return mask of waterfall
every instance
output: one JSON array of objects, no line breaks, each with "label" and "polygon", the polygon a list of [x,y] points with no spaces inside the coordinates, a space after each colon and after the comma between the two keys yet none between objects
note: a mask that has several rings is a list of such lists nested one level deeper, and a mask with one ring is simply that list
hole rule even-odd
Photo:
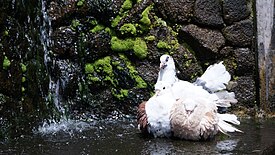
[{"label": "waterfall", "polygon": [[275,33],[275,27],[273,21],[275,20],[274,13],[274,6],[275,8],[274,0],[257,0],[256,3],[257,25],[257,36],[258,58],[259,75],[260,83],[259,93],[260,97],[261,108],[268,112],[273,111],[275,111],[275,87],[274,89],[275,81],[275,69],[273,65],[274,63],[275,65],[275,42],[274,38],[275,36],[274,31]]},{"label": "waterfall", "polygon": [[[78,120],[74,120],[67,117],[65,101],[63,101],[61,91],[65,89],[66,85],[69,81],[70,75],[71,70],[69,62],[65,60],[57,60],[52,54],[50,48],[52,44],[50,36],[51,36],[52,32],[51,17],[49,16],[47,11],[46,0],[41,0],[41,10],[42,18],[40,30],[40,40],[43,47],[44,57],[44,65],[46,66],[47,74],[49,77],[49,82],[48,86],[49,88],[48,95],[46,95],[46,102],[54,105],[52,110],[54,115],[52,119],[44,121],[41,126],[36,129],[34,129],[34,133],[45,134],[55,134],[58,132],[63,132],[67,133],[71,135],[75,132],[80,132],[93,126],[92,124]],[[56,70],[54,69],[57,65],[59,72],[57,76],[55,74]],[[54,119],[57,117],[59,119]]]},{"label": "waterfall", "polygon": [[55,62],[55,60],[51,58],[49,48],[51,44],[51,40],[50,37],[52,32],[51,21],[50,17],[48,15],[46,5],[46,0],[41,0],[41,12],[43,17],[42,21],[42,25],[40,28],[40,37],[43,48],[44,56],[44,63],[46,67],[49,78],[49,90],[48,95],[47,102],[53,102],[55,106],[59,113],[60,112],[62,116],[65,115],[65,109],[61,104],[61,98],[59,93],[60,89],[60,79],[54,80],[53,79],[51,76],[51,71],[50,71]]}]

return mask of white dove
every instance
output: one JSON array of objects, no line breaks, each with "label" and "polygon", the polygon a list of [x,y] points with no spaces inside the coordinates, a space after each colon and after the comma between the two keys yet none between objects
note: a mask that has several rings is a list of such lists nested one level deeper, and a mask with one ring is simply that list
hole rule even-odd
[{"label": "white dove", "polygon": [[155,85],[155,90],[157,94],[164,93],[163,91],[168,90],[166,89],[172,88],[176,98],[180,98],[182,96],[180,95],[189,96],[183,93],[189,89],[195,89],[190,92],[195,93],[203,95],[208,98],[210,98],[216,102],[217,106],[224,107],[230,107],[232,103],[237,103],[234,92],[229,92],[225,90],[228,83],[231,77],[222,62],[209,66],[202,76],[198,78],[195,83],[191,83],[187,81],[180,80],[176,77],[176,73],[175,64],[173,58],[169,55],[164,54],[160,58],[160,70],[158,75],[158,79]]},{"label": "white dove", "polygon": [[[230,93],[226,91],[219,91],[225,88],[225,84],[227,84],[230,79],[230,74],[225,69],[222,63],[216,64],[211,67],[198,79],[196,83],[191,83],[187,81],[179,80],[176,76],[175,65],[172,57],[168,55],[163,55],[160,59],[160,70],[155,88],[158,92],[146,102],[141,103],[138,108],[138,126],[142,133],[150,134],[156,137],[170,137],[173,132],[175,137],[193,140],[202,139],[207,139],[213,137],[219,131],[224,133],[236,131],[240,131],[224,121],[226,121],[237,124],[239,123],[236,116],[231,114],[217,114],[217,106],[229,107],[231,103],[236,103],[237,101],[235,98],[234,93]],[[223,80],[219,80],[219,82],[213,82],[213,76],[207,76],[215,71],[219,71],[221,73],[215,73],[220,76],[224,76]],[[196,127],[190,127],[190,121],[192,125],[192,121],[198,123]],[[200,134],[204,134],[201,138],[197,137],[198,133],[197,129],[201,130]],[[190,133],[184,134],[188,128],[196,133]],[[215,93],[209,93],[204,87]],[[209,119],[212,118],[213,120],[206,122],[205,119]],[[180,115],[186,116],[184,118]],[[195,119],[197,117],[200,119]],[[203,119],[198,117],[203,117]]]}]

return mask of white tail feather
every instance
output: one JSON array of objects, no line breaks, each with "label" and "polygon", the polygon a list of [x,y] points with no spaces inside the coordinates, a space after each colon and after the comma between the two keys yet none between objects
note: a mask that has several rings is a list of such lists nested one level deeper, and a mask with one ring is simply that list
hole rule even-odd
[{"label": "white tail feather", "polygon": [[237,116],[233,114],[218,114],[219,120],[222,120],[236,125],[240,125],[240,121],[237,120]]},{"label": "white tail feather", "polygon": [[230,107],[232,103],[233,104],[234,104],[238,102],[236,98],[235,100],[235,94],[233,92],[229,92],[224,90],[225,91],[220,91],[213,94],[216,95],[218,99],[214,102],[218,105],[216,106],[225,107]]},{"label": "white tail feather", "polygon": [[228,71],[226,71],[226,69],[224,65],[222,63],[224,62],[220,62],[220,63],[209,66],[202,76],[196,80],[200,83],[203,83],[204,85],[210,92],[214,92],[225,89],[227,85],[231,78],[231,77]]},{"label": "white tail feather", "polygon": [[233,114],[218,114],[219,121],[218,124],[219,131],[220,131],[225,134],[228,135],[229,132],[244,132],[236,128],[230,124],[229,123],[235,124],[238,125],[241,123],[237,120],[237,116]]},{"label": "white tail feather", "polygon": [[238,102],[237,101],[235,98],[235,93],[233,92],[229,92],[225,90],[224,91],[220,91],[213,94],[217,95],[220,100],[228,101],[229,102],[234,104]]}]

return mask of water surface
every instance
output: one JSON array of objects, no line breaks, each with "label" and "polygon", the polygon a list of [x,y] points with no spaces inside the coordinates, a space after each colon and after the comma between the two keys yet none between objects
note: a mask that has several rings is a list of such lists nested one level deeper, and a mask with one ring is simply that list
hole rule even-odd
[{"label": "water surface", "polygon": [[218,135],[214,140],[205,142],[197,142],[160,138],[156,139],[142,136],[136,126],[136,121],[133,119],[120,119],[118,120],[109,120],[88,122],[72,121],[65,121],[61,123],[50,126],[45,125],[34,131],[33,135],[24,136],[5,143],[0,143],[0,154],[14,154],[33,155],[37,154],[48,155],[78,155],[83,154],[87,155],[98,154],[165,154],[262,154],[265,150],[267,154],[273,154],[272,149],[275,145],[275,119],[272,119],[260,121],[249,119],[242,119],[239,128],[245,132],[232,135],[230,137],[223,135]]}]

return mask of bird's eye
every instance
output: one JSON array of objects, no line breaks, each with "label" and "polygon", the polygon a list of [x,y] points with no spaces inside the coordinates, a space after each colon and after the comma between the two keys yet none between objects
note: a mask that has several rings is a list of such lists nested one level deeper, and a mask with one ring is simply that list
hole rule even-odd
[{"label": "bird's eye", "polygon": [[165,88],[166,87],[163,87],[163,91]]},{"label": "bird's eye", "polygon": [[169,56],[167,56],[165,61],[168,62],[169,58]]}]

